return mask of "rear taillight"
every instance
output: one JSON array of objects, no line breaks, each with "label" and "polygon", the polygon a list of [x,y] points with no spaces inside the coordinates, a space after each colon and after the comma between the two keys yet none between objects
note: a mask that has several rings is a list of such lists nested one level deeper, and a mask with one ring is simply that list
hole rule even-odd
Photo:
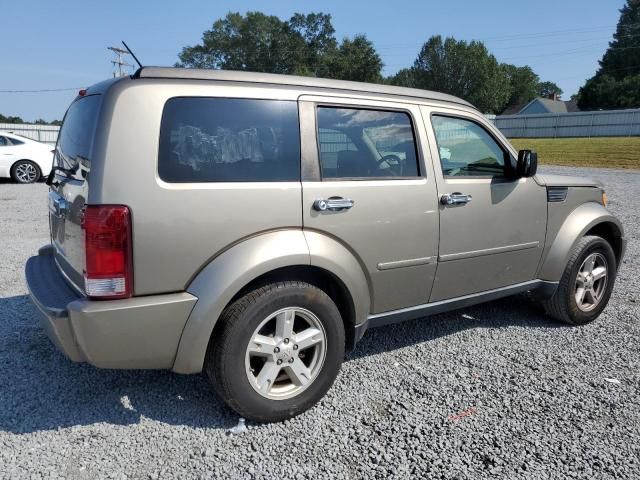
[{"label": "rear taillight", "polygon": [[131,217],[129,208],[121,205],[86,205],[82,224],[84,232],[85,250],[85,291],[88,297],[96,299],[107,299],[126,298],[132,296],[132,250]]}]

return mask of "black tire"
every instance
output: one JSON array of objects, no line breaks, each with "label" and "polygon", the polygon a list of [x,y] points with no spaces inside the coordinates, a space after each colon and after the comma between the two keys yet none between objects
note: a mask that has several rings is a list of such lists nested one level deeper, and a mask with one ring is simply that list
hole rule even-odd
[{"label": "black tire", "polygon": [[[603,238],[596,236],[585,236],[576,245],[568,262],[555,294],[543,304],[548,315],[569,325],[585,325],[596,319],[605,308],[610,298],[614,285],[617,269],[616,257],[610,244]],[[579,270],[586,258],[593,253],[600,253],[607,261],[607,282],[598,304],[591,311],[584,311],[579,308],[575,296],[576,281]]]},{"label": "black tire", "polygon": [[[205,362],[205,371],[215,390],[225,403],[243,417],[258,422],[274,422],[293,417],[307,410],[319,401],[331,387],[338,373],[344,357],[345,343],[344,325],[337,307],[325,292],[314,286],[301,281],[284,281],[266,285],[247,293],[227,307],[222,315],[210,341]],[[297,395],[291,398],[274,400],[261,395],[251,384],[245,366],[246,351],[253,334],[263,321],[275,312],[287,307],[301,307],[313,313],[321,323],[326,335],[324,361],[313,381]]]},{"label": "black tire", "polygon": [[[10,174],[13,180],[18,183],[25,184],[35,183],[39,181],[42,176],[42,172],[37,164],[29,160],[18,160],[11,168]],[[35,176],[31,178],[27,179],[19,173],[21,167],[29,167],[35,169]]]}]

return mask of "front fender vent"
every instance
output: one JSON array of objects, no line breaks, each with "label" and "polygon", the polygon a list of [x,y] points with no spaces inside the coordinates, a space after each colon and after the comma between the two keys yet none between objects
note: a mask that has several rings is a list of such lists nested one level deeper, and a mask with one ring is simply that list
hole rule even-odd
[{"label": "front fender vent", "polygon": [[566,199],[568,191],[568,187],[547,187],[547,196],[548,202],[562,202]]}]

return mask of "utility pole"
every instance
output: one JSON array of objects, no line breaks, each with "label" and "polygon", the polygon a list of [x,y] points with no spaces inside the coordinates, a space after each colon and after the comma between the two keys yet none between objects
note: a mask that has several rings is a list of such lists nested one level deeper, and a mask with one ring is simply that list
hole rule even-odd
[{"label": "utility pole", "polygon": [[128,74],[125,67],[132,67],[133,65],[125,61],[125,56],[130,54],[128,51],[117,47],[106,47],[114,53],[115,57],[111,62],[114,66],[113,78],[127,76]]}]

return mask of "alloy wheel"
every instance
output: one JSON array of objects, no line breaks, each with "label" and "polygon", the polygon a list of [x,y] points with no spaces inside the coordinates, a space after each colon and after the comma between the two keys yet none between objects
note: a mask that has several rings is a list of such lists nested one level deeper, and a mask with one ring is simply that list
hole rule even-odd
[{"label": "alloy wheel", "polygon": [[262,321],[253,334],[246,350],[245,359],[246,374],[252,387],[261,395],[272,400],[280,400],[294,397],[310,386],[317,377],[322,368],[325,359],[327,342],[325,330],[317,316],[309,310],[299,307],[289,307],[277,311]]},{"label": "alloy wheel", "polygon": [[583,311],[587,312],[592,310],[598,306],[604,295],[607,283],[607,262],[605,257],[599,253],[592,253],[586,257],[578,271],[575,288],[575,298],[578,308]]},{"label": "alloy wheel", "polygon": [[32,183],[36,180],[37,176],[37,170],[35,166],[30,163],[24,162],[17,165],[15,169],[15,174],[18,180],[22,183]]}]

